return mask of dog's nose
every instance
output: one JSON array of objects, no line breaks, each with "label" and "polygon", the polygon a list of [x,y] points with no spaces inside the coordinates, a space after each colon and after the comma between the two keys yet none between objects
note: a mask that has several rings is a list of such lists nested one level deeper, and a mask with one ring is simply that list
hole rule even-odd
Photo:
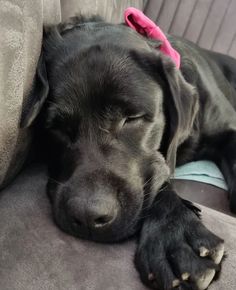
[{"label": "dog's nose", "polygon": [[69,215],[72,219],[74,223],[78,226],[86,227],[92,230],[98,230],[109,226],[115,219],[117,215],[117,206],[114,200],[110,199],[106,200],[102,199],[90,200],[82,200],[76,197],[68,200],[67,205],[67,211]]}]

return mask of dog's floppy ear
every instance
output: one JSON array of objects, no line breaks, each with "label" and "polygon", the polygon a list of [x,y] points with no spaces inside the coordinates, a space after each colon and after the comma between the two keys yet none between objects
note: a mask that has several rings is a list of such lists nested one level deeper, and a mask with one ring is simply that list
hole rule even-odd
[{"label": "dog's floppy ear", "polygon": [[199,108],[197,91],[193,86],[186,82],[180,70],[178,70],[172,60],[160,53],[147,53],[142,55],[135,53],[135,58],[139,63],[147,72],[150,75],[160,84],[163,89],[163,103],[166,122],[165,130],[162,142],[161,149],[165,156],[172,173],[174,171],[176,160],[177,147],[184,142],[190,134],[190,130],[192,129],[195,118]]},{"label": "dog's floppy ear", "polygon": [[170,167],[172,172],[174,171],[176,163],[176,155],[178,146],[182,144],[190,135],[196,115],[199,109],[198,96],[196,89],[191,85],[187,83],[182,74],[176,67],[174,63],[169,59],[163,56],[161,59],[161,76],[166,86],[164,96],[164,107],[166,118],[166,130],[165,135],[163,139],[163,150],[166,154],[167,163]]},{"label": "dog's floppy ear", "polygon": [[26,101],[23,105],[20,123],[20,127],[23,128],[29,127],[33,122],[39,113],[48,95],[49,89],[48,81],[47,76],[46,67],[42,51],[41,54],[39,58],[35,76],[32,88],[30,91],[29,95],[27,97]]}]

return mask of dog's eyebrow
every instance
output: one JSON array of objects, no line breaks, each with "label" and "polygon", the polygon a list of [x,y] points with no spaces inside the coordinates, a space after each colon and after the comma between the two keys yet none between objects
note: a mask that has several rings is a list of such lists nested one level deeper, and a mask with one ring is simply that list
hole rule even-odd
[{"label": "dog's eyebrow", "polygon": [[145,96],[140,96],[136,95],[132,96],[122,95],[122,97],[120,96],[119,98],[119,96],[113,99],[112,103],[120,108],[123,113],[127,115],[141,113],[139,112],[143,112],[146,114],[151,116],[153,115],[155,111],[155,107],[156,107],[154,102],[152,99]]}]

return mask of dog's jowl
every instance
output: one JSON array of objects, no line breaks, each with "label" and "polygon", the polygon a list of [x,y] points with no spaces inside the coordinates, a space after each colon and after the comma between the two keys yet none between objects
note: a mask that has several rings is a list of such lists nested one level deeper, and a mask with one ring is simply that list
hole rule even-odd
[{"label": "dog's jowl", "polygon": [[212,233],[203,225],[199,217],[199,210],[191,203],[180,198],[172,188],[169,179],[176,165],[203,158],[213,160],[220,168],[228,184],[229,190],[229,200],[232,211],[236,212],[236,61],[226,56],[204,50],[185,40],[168,36],[172,45],[181,55],[181,65],[178,71],[173,61],[156,48],[162,43],[147,39],[125,25],[115,25],[107,23],[96,17],[88,19],[80,17],[58,26],[52,27],[45,32],[43,46],[37,70],[34,87],[31,93],[31,106],[26,109],[22,117],[22,126],[29,126],[38,115],[37,122],[43,136],[47,150],[48,172],[49,176],[47,190],[52,206],[54,219],[58,226],[68,233],[81,238],[102,242],[115,242],[123,240],[135,234],[140,235],[134,262],[144,283],[154,289],[206,289],[219,271],[224,251],[223,240]]}]

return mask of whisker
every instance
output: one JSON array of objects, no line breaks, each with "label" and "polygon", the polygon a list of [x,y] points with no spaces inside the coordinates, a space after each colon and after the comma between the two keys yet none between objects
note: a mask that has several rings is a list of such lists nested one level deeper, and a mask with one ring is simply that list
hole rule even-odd
[{"label": "whisker", "polygon": [[140,220],[147,218],[151,216],[151,214],[146,214],[148,215],[140,216],[139,219]]},{"label": "whisker", "polygon": [[142,211],[146,210],[144,209],[149,209],[151,206],[151,204],[147,205],[146,206],[142,208]]},{"label": "whisker", "polygon": [[49,179],[56,183],[60,185],[65,185],[65,183],[60,182],[50,177],[49,178]]},{"label": "whisker", "polygon": [[144,188],[153,178],[152,175],[143,185]]}]

